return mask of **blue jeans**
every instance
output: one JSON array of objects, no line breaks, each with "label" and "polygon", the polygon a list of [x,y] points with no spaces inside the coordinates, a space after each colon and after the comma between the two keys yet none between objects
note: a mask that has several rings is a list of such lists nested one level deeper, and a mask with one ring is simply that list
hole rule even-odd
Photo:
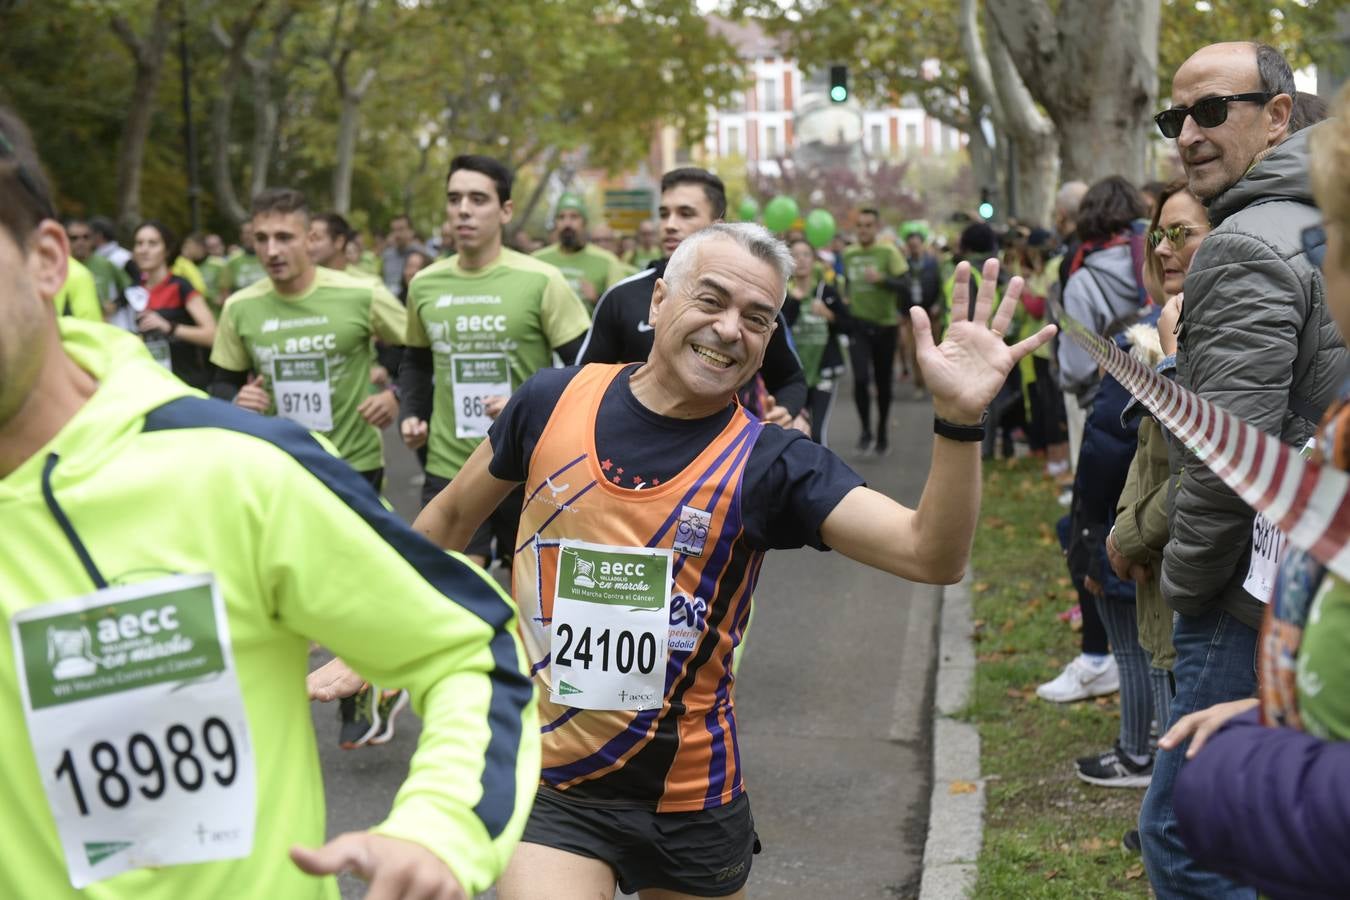
[{"label": "blue jeans", "polygon": [[[1177,615],[1174,630],[1176,693],[1171,705],[1168,728],[1186,714],[1223,702],[1254,696],[1256,688],[1255,660],[1258,633],[1226,613],[1215,611],[1196,617]],[[1172,802],[1173,787],[1189,742],[1173,750],[1156,753],[1153,775],[1141,809],[1139,827],[1145,867],[1155,893],[1160,900],[1179,898],[1249,898],[1255,900],[1256,892],[1198,867],[1188,854],[1180,838]]]}]

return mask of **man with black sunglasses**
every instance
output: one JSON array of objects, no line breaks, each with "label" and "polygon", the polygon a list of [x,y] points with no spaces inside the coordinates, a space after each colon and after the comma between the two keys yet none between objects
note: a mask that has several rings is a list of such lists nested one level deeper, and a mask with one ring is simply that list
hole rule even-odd
[{"label": "man with black sunglasses", "polygon": [[[1302,232],[1319,221],[1309,182],[1308,133],[1292,115],[1296,90],[1289,65],[1277,51],[1262,43],[1213,44],[1197,51],[1175,72],[1172,107],[1155,117],[1162,134],[1175,139],[1193,194],[1207,206],[1213,229],[1196,252],[1184,284],[1185,303],[1177,351],[1178,383],[1290,444],[1303,446],[1335,391],[1347,353],[1323,299],[1321,276],[1304,247]],[[1162,566],[1162,592],[1177,615],[1174,630],[1176,695],[1171,708],[1171,723],[1192,711],[1254,695],[1257,633],[1267,597],[1250,573],[1276,563],[1253,553],[1253,511],[1193,456],[1174,445],[1170,462],[1172,485],[1170,536]],[[1172,800],[1173,788],[1187,745],[1160,751],[1139,820],[1146,869],[1158,897],[1255,897],[1255,893],[1198,867],[1180,840]]]}]

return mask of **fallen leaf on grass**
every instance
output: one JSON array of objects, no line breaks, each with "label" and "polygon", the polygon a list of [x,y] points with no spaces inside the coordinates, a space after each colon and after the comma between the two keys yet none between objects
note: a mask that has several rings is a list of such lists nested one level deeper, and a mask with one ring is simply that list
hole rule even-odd
[{"label": "fallen leaf on grass", "polygon": [[949,788],[949,794],[955,795],[976,793],[978,790],[978,785],[973,782],[961,780],[957,780],[950,783]]},{"label": "fallen leaf on grass", "polygon": [[1012,699],[1024,700],[1028,698],[1025,692],[1016,688],[1008,688],[1005,692],[1006,696]]},{"label": "fallen leaf on grass", "polygon": [[976,582],[972,587],[972,591],[975,593],[984,593],[988,591],[990,586],[988,582]]},{"label": "fallen leaf on grass", "polygon": [[1059,874],[1059,870],[1053,869],[1044,873],[1044,879],[1047,881],[1054,879]]},{"label": "fallen leaf on grass", "polygon": [[1137,880],[1143,877],[1144,873],[1144,867],[1141,865],[1137,865],[1125,871],[1125,877],[1130,880]]},{"label": "fallen leaf on grass", "polygon": [[1081,841],[1079,846],[1083,850],[1089,852],[1096,852],[1104,849],[1107,845],[1106,841],[1099,837],[1092,837],[1092,838]]}]

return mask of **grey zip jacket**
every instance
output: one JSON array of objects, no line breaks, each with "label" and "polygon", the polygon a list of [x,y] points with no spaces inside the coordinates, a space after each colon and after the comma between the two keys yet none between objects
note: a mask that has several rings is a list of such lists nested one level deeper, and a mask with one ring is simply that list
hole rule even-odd
[{"label": "grey zip jacket", "polygon": [[[1209,216],[1214,229],[1198,248],[1183,286],[1185,298],[1177,356],[1177,383],[1291,445],[1302,446],[1314,432],[1318,418],[1332,400],[1343,373],[1348,353],[1326,305],[1322,276],[1303,252],[1300,232],[1322,219],[1313,203],[1309,179],[1309,136],[1317,125],[1290,136],[1261,159],[1237,183],[1209,203]],[[1242,588],[1249,567],[1253,511],[1188,451],[1173,442],[1169,462],[1171,477],[1170,539],[1163,554],[1162,590],[1172,610],[1195,617],[1220,608],[1253,628],[1259,627],[1263,606]]]}]

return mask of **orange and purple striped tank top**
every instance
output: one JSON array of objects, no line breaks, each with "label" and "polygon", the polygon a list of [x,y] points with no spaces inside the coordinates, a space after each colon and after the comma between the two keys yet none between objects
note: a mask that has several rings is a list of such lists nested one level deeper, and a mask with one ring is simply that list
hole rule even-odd
[{"label": "orange and purple striped tank top", "polygon": [[[743,793],[734,709],[733,655],[743,636],[764,553],[748,547],[741,514],[742,479],[763,424],[738,407],[721,434],[682,471],[657,486],[640,490],[620,489],[617,476],[605,473],[595,448],[595,428],[602,397],[623,366],[588,365],[566,387],[531,456],[513,568],[513,587],[533,675],[539,681],[543,745],[542,782],[582,802],[678,812],[717,807]],[[550,654],[551,624],[560,554],[559,540],[589,541],[614,546],[674,550],[665,695],[659,707],[640,711],[578,709],[549,701],[555,678]],[[688,533],[691,518],[708,524],[701,541]]]}]

